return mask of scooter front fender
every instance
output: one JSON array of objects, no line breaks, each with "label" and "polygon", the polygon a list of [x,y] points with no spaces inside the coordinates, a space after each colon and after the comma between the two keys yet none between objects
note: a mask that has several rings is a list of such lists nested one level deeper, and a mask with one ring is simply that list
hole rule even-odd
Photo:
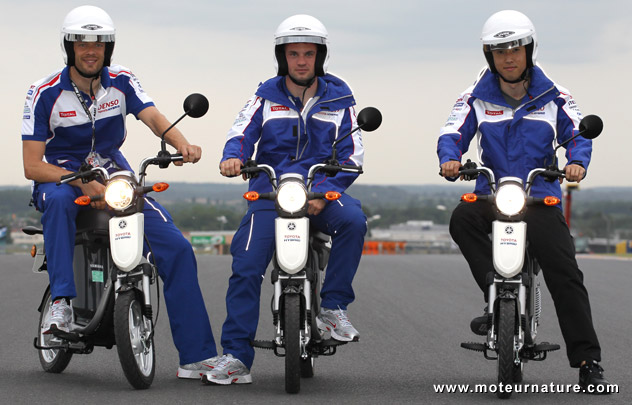
[{"label": "scooter front fender", "polygon": [[112,217],[109,222],[109,229],[111,253],[113,261],[121,271],[128,272],[132,270],[141,262],[143,249],[144,223],[144,213],[135,213],[131,215],[123,217]]}]

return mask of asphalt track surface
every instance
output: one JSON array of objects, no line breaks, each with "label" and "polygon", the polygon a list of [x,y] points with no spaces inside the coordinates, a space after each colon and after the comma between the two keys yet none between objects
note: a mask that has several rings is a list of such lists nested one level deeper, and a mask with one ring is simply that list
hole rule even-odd
[{"label": "asphalt track surface", "polygon": [[[457,255],[364,256],[354,283],[357,299],[349,308],[350,318],[361,334],[361,341],[341,347],[335,356],[317,358],[315,378],[303,381],[299,395],[287,395],[284,390],[284,362],[270,351],[258,351],[252,371],[252,385],[207,386],[198,381],[176,379],[178,357],[171,339],[163,302],[156,333],[157,369],[153,384],[149,390],[135,391],[127,382],[121,370],[116,351],[97,347],[91,355],[75,355],[63,374],[50,374],[42,371],[32,342],[36,332],[38,313],[36,309],[48,281],[45,275],[32,273],[29,255],[0,255],[0,323],[3,332],[0,347],[0,398],[5,404],[21,403],[74,404],[123,402],[129,404],[217,403],[282,404],[286,403],[385,404],[416,403],[439,404],[485,404],[498,400],[493,393],[438,393],[435,388],[440,384],[491,384],[495,382],[495,363],[484,359],[482,354],[459,348],[462,341],[481,341],[469,331],[469,320],[480,314],[484,305],[463,258]],[[580,256],[579,261],[591,299],[593,318],[602,347],[606,377],[620,388],[618,394],[598,398],[578,393],[514,393],[511,403],[566,404],[632,404],[632,261]],[[550,296],[545,289],[543,318],[538,339],[562,344],[562,350],[551,354],[546,361],[526,364],[524,384],[536,385],[542,391],[577,383],[577,370],[569,368]],[[230,256],[198,255],[199,275],[217,344],[225,314],[225,293],[230,273]],[[269,309],[271,286],[265,279],[258,339],[271,339],[272,331]]]}]

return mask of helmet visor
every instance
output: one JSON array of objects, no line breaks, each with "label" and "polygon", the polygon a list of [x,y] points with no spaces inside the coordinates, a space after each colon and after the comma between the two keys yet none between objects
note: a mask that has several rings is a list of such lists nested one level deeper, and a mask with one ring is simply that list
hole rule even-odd
[{"label": "helmet visor", "polygon": [[72,34],[68,33],[64,35],[64,39],[71,42],[115,42],[115,35],[113,34],[96,35],[88,34],[89,35],[83,34]]},{"label": "helmet visor", "polygon": [[313,43],[322,45],[326,45],[326,38],[317,36],[282,36],[284,37],[279,37],[275,39],[275,45],[282,45],[292,43]]},{"label": "helmet visor", "polygon": [[484,50],[485,52],[497,50],[506,50],[530,44],[533,40],[532,35],[527,37],[507,42],[492,44],[487,44],[483,45]]}]

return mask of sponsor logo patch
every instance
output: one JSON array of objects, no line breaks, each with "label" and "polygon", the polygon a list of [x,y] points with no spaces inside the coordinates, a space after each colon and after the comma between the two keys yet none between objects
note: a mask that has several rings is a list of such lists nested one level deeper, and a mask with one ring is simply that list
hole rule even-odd
[{"label": "sponsor logo patch", "polygon": [[281,105],[277,106],[271,106],[271,111],[275,112],[276,111],[288,111],[290,110],[289,107],[285,106],[280,106]]},{"label": "sponsor logo patch", "polygon": [[495,116],[503,115],[504,113],[504,111],[485,110],[485,113],[486,115]]},{"label": "sponsor logo patch", "polygon": [[102,103],[98,107],[98,112],[101,113],[118,108],[119,108],[119,101],[120,100],[116,99],[111,101]]},{"label": "sponsor logo patch", "polygon": [[99,25],[95,24],[88,24],[81,27],[82,28],[88,30],[93,30],[91,31],[102,29],[103,27]]},{"label": "sponsor logo patch", "polygon": [[61,118],[76,117],[76,111],[61,111],[60,110],[59,115]]},{"label": "sponsor logo patch", "polygon": [[516,33],[512,31],[502,31],[494,35],[495,38],[505,38],[511,35],[515,34]]}]

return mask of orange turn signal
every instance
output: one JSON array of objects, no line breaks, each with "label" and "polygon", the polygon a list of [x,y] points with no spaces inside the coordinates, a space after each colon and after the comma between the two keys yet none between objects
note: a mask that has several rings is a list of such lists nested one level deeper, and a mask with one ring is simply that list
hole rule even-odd
[{"label": "orange turn signal", "polygon": [[81,206],[85,206],[90,205],[91,201],[91,198],[88,196],[84,195],[75,199],[74,203]]},{"label": "orange turn signal", "polygon": [[255,191],[247,191],[242,197],[249,201],[255,201],[259,199],[259,193]]},{"label": "orange turn signal", "polygon": [[544,198],[544,204],[548,206],[554,206],[560,203],[561,200],[559,198],[552,196],[548,196]]},{"label": "orange turn signal", "polygon": [[337,200],[341,197],[341,193],[334,191],[329,191],[325,193],[325,199],[329,201],[333,201]]},{"label": "orange turn signal", "polygon": [[169,184],[168,183],[160,182],[159,183],[155,183],[152,187],[152,190],[156,192],[161,192],[166,190],[169,188]]},{"label": "orange turn signal", "polygon": [[465,202],[471,203],[477,201],[477,195],[473,193],[466,193],[462,195],[461,200]]},{"label": "orange turn signal", "polygon": [[37,249],[36,245],[32,245],[30,252],[30,253],[33,258],[35,257],[37,253]]}]

